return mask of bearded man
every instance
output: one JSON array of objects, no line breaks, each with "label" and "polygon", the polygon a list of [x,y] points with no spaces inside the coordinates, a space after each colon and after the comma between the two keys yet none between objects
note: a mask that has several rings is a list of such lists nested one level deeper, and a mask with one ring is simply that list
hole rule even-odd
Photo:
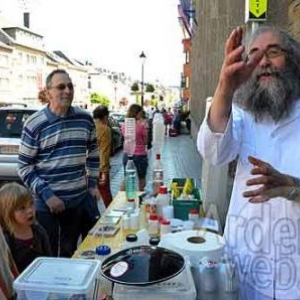
[{"label": "bearded man", "polygon": [[226,43],[224,60],[220,73],[219,80],[210,109],[199,130],[197,142],[198,149],[204,159],[215,165],[227,164],[238,157],[237,167],[224,234],[227,244],[228,254],[236,264],[240,282],[240,299],[300,299],[300,245],[299,241],[300,229],[300,105],[300,45],[284,31],[274,27],[259,27],[249,39],[247,46],[242,45],[243,31],[238,26],[230,35]]}]

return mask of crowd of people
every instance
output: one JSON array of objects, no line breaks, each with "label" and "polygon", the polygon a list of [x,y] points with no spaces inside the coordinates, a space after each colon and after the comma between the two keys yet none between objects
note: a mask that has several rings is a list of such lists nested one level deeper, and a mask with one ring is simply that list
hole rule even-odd
[{"label": "crowd of people", "polygon": [[[110,188],[110,158],[112,142],[111,137],[111,130],[108,125],[109,109],[105,106],[101,105],[95,108],[92,116],[83,109],[73,106],[74,86],[68,73],[62,69],[56,69],[50,73],[46,79],[45,88],[39,92],[39,100],[46,106],[29,117],[24,124],[19,151],[19,175],[23,183],[5,183],[0,190],[0,221],[1,229],[0,233],[1,251],[0,259],[1,271],[0,286],[2,294],[9,299],[13,293],[11,284],[13,279],[20,273],[36,258],[42,256],[71,257],[77,248],[78,241],[84,238],[100,217],[98,206],[98,201],[102,201],[107,208],[113,199]],[[151,147],[151,125],[152,118],[147,118],[144,110],[140,105],[134,104],[128,108],[127,117],[136,119],[136,143],[134,151],[134,162],[137,167],[139,182],[139,189],[144,191],[148,160],[147,152]],[[164,117],[166,128],[171,126],[173,119],[171,108],[166,111],[153,111],[152,117],[157,113],[161,113]],[[124,146],[124,169],[128,158],[128,154]]]},{"label": "crowd of people", "polygon": [[[202,156],[213,164],[226,164],[237,158],[237,166],[231,200],[225,228],[226,250],[231,259],[235,262],[240,273],[240,299],[300,299],[299,281],[300,273],[299,253],[300,179],[300,152],[295,150],[300,139],[300,87],[300,44],[279,28],[261,26],[251,35],[246,46],[242,45],[244,33],[240,27],[233,30],[226,43],[224,60],[211,106],[199,130],[197,145]],[[4,184],[0,190],[0,298],[13,299],[12,281],[38,256],[71,257],[76,249],[79,238],[84,238],[100,217],[97,202],[103,199],[106,208],[112,201],[109,181],[111,134],[108,124],[109,110],[102,105],[95,109],[92,116],[83,110],[72,106],[74,86],[66,70],[56,69],[48,75],[44,89],[39,94],[40,100],[47,105],[27,119],[23,128],[19,153],[19,175],[24,185],[13,183]],[[144,190],[148,161],[147,151],[151,146],[151,136],[152,120],[157,112],[163,115],[166,135],[172,129],[180,131],[180,112],[169,109],[161,111],[152,108],[147,119],[142,106],[134,104],[129,107],[127,117],[136,119],[136,145],[132,152],[124,146],[123,163],[125,167],[129,154],[133,154],[133,159],[136,164],[140,190]],[[190,120],[188,112],[185,120]]]}]

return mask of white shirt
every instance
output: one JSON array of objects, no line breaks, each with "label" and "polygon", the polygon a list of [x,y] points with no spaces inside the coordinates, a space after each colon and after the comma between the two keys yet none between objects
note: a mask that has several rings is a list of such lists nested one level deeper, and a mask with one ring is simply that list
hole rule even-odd
[{"label": "white shirt", "polygon": [[[229,254],[238,264],[242,290],[244,294],[242,299],[293,299],[300,299],[300,204],[279,197],[271,199],[265,203],[255,204],[250,203],[241,194],[249,188],[244,183],[252,176],[250,172],[251,166],[246,157],[251,155],[269,163],[280,172],[295,176],[300,178],[300,101],[297,101],[293,110],[288,118],[280,121],[276,124],[272,121],[255,122],[252,115],[237,107],[233,106],[232,113],[224,133],[215,133],[209,128],[206,117],[198,132],[197,147],[203,158],[215,165],[227,164],[238,156],[238,162],[229,209],[227,217],[224,236],[227,242]],[[243,290],[243,284],[253,288]]]}]

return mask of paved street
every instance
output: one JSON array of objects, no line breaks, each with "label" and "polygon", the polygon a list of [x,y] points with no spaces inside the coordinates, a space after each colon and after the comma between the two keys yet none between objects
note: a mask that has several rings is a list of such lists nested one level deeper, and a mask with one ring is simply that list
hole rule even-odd
[{"label": "paved street", "polygon": [[[196,181],[198,186],[201,186],[201,178],[202,160],[196,149],[196,146],[188,134],[184,134],[176,137],[165,137],[165,143],[162,155],[162,161],[165,173],[165,179],[170,180],[173,178],[188,177],[194,178]],[[124,177],[122,162],[122,151],[121,151],[111,158],[111,187],[113,198],[119,190],[120,184]],[[149,158],[148,179],[151,179],[152,169],[152,165],[154,158],[154,154],[149,152]]]}]

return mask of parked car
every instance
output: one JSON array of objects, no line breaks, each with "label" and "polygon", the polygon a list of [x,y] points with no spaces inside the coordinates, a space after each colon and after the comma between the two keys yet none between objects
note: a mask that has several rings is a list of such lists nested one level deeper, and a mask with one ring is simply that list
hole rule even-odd
[{"label": "parked car", "polygon": [[114,117],[110,116],[109,117],[108,125],[110,126],[112,133],[112,144],[111,155],[113,155],[121,149],[123,148],[123,144],[124,140],[121,129],[121,125],[119,123]]},{"label": "parked car", "polygon": [[39,108],[28,108],[24,106],[20,105],[16,105],[8,106],[0,107],[0,173],[0,184],[7,181],[20,181],[18,174],[18,154],[21,136],[23,125],[26,119],[32,114],[36,112]]},{"label": "parked car", "polygon": [[125,121],[126,113],[118,112],[111,112],[110,115],[111,116],[118,121],[121,126]]}]

